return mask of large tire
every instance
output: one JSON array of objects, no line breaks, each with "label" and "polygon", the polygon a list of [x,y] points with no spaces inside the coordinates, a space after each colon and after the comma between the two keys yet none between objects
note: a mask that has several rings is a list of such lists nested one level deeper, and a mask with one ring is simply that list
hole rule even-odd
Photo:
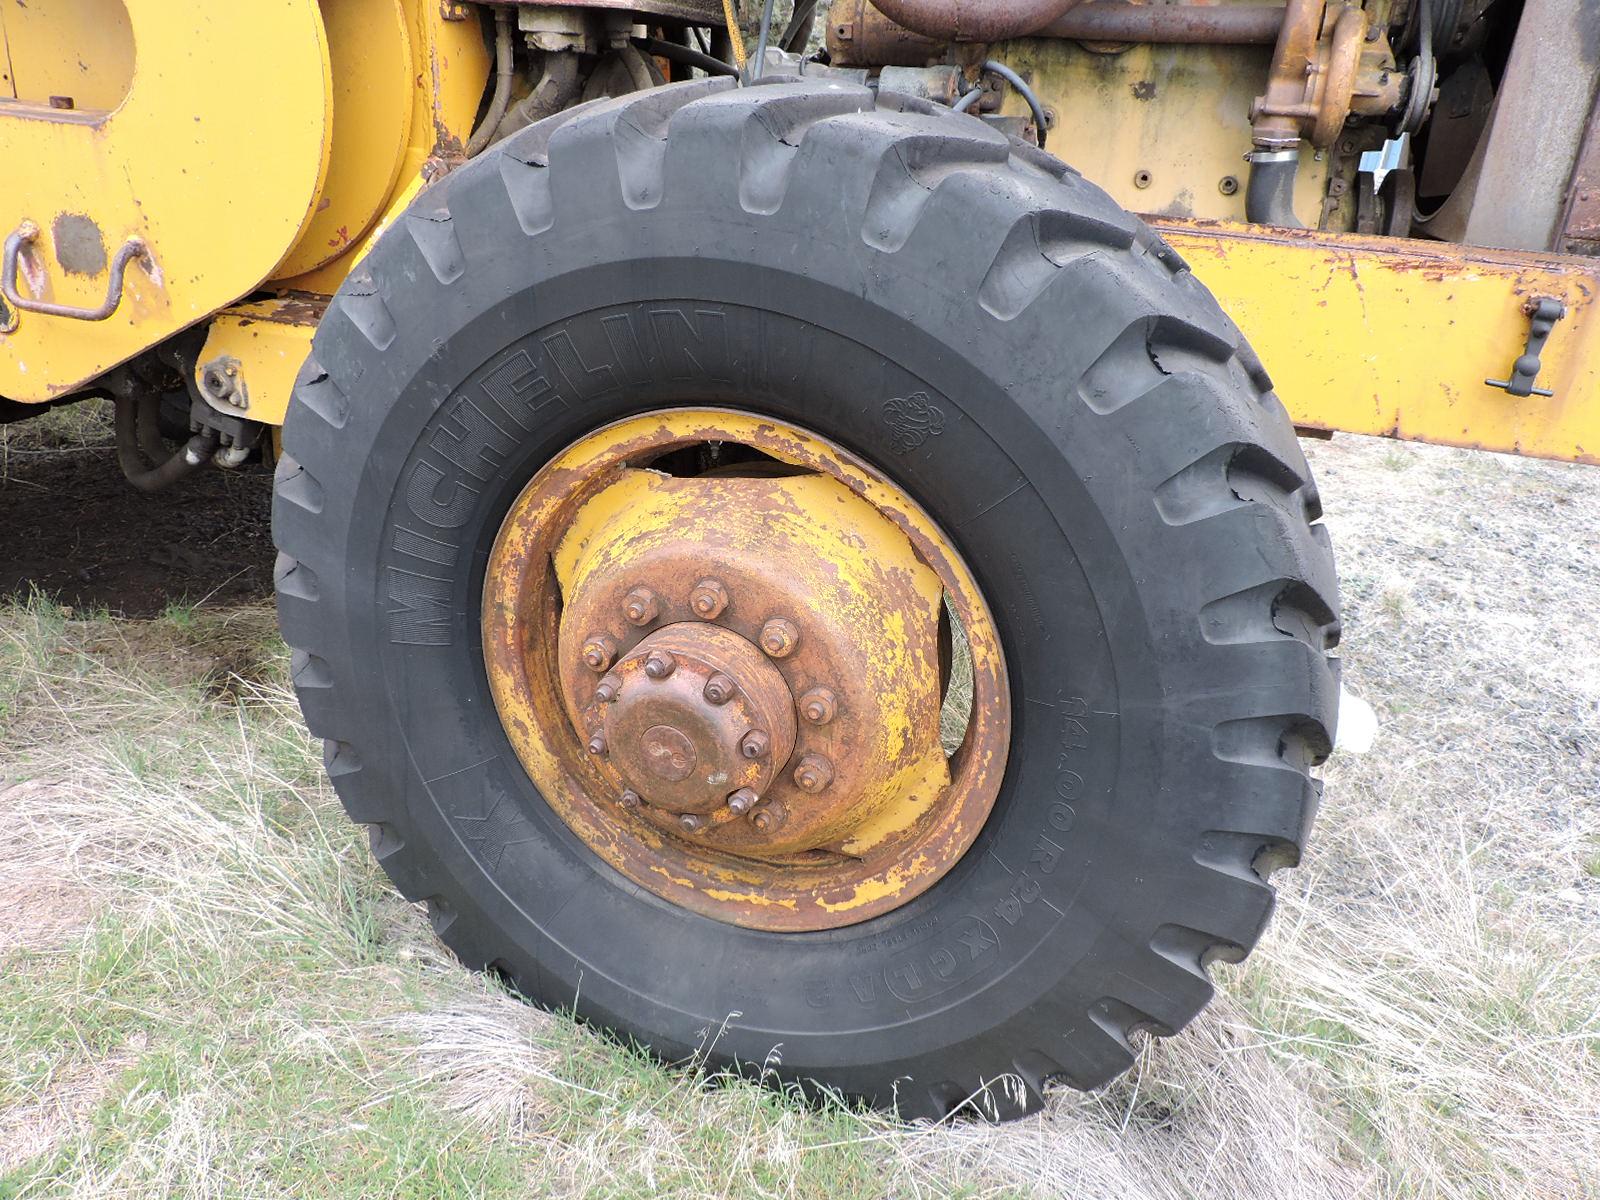
[{"label": "large tire", "polygon": [[[714,1065],[769,1066],[916,1117],[943,1117],[985,1085],[1000,1116],[1036,1108],[1047,1079],[1093,1088],[1132,1063],[1131,1032],[1174,1033],[1212,996],[1207,964],[1249,952],[1272,910],[1271,869],[1297,862],[1320,795],[1309,770],[1329,752],[1336,702],[1336,579],[1316,493],[1287,416],[1237,329],[1164,241],[1065,166],[970,119],[869,89],[790,82],[736,90],[719,79],[583,105],[531,128],[426,190],[378,242],[331,304],[288,410],[274,511],[280,617],[301,702],[341,799],[403,895],[426,902],[436,931],[468,965],[501,970],[524,995],[634,1037],[668,1060],[703,1050]],[[485,558],[509,504],[540,465],[578,437],[624,415],[683,403],[749,408],[816,431],[876,463],[950,531],[985,592],[1005,644],[1015,715],[1007,779],[979,840],[938,885],[891,914],[818,934],[743,929],[675,908],[621,879],[555,818],[513,755],[486,685],[478,618]],[[526,407],[489,413],[473,389],[513,355],[527,353],[544,377]],[[884,402],[922,392],[944,417],[934,428],[893,440]]]}]

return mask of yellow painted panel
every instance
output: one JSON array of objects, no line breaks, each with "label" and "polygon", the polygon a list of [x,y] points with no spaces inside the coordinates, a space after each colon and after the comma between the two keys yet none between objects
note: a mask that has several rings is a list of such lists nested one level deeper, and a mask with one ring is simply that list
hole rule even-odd
[{"label": "yellow painted panel", "polygon": [[[1076,42],[1057,39],[1025,39],[998,46],[992,54],[1027,78],[1056,123],[1048,134],[1048,148],[1131,211],[1170,216],[1243,221],[1245,214],[1246,155],[1252,148],[1250,105],[1267,78],[1272,50],[1264,46],[1136,45],[1114,53],[1095,53]],[[1319,225],[1330,166],[1326,156],[1307,146],[1302,151],[1295,191],[1295,214],[1309,226]],[[1006,116],[1027,117],[1030,109],[1014,89],[1007,87],[1001,112]]]},{"label": "yellow painted panel", "polygon": [[379,218],[395,185],[408,144],[415,88],[411,40],[401,0],[321,0],[332,68],[333,122],[328,173],[312,219],[293,248],[275,270],[274,277],[291,278],[321,266],[344,254]]},{"label": "yellow painted panel", "polygon": [[219,313],[212,322],[196,365],[196,383],[207,365],[220,358],[235,360],[244,404],[231,406],[213,402],[218,411],[277,426],[282,424],[295,378],[308,355],[313,335],[325,308],[323,299],[294,296],[241,303]]},{"label": "yellow painted panel", "polygon": [[391,221],[405,209],[428,179],[464,160],[464,147],[481,101],[490,70],[490,60],[477,10],[466,8],[467,19],[450,19],[438,0],[403,0],[409,32],[415,93],[410,108],[410,130],[397,179],[381,218],[340,257],[319,268],[280,282],[282,287],[331,295]]},{"label": "yellow painted panel", "polygon": [[[0,161],[29,167],[9,172],[0,196],[0,235],[31,219],[44,230],[19,269],[18,288],[35,299],[92,307],[105,298],[106,269],[67,272],[60,262],[54,233],[59,216],[87,217],[71,223],[78,244],[98,237],[108,258],[131,236],[143,237],[156,264],[153,272],[131,265],[121,304],[110,319],[95,323],[22,311],[11,332],[0,334],[0,396],[38,402],[72,390],[134,354],[205,317],[258,286],[304,229],[326,172],[331,100],[330,70],[323,26],[315,0],[273,0],[184,6],[180,23],[169,0],[125,0],[137,50],[129,95],[113,113],[67,111],[0,99]],[[33,52],[9,19],[6,38],[12,63]]]},{"label": "yellow painted panel", "polygon": [[127,94],[134,70],[134,39],[128,12],[122,0],[0,0],[0,25],[7,31],[7,41],[19,49],[10,62],[12,78],[11,95],[46,107],[53,96],[69,102],[75,110],[108,111],[116,107]]},{"label": "yellow painted panel", "polygon": [[[1299,425],[1593,463],[1600,457],[1600,260],[1480,249],[1438,243],[1195,222],[1162,221],[1157,226],[1233,316],[1260,355],[1292,417]],[[1555,396],[1518,398],[1484,384],[1486,379],[1506,379],[1526,344],[1529,322],[1522,305],[1547,295],[1562,300],[1569,310],[1548,341],[1538,384]]]}]

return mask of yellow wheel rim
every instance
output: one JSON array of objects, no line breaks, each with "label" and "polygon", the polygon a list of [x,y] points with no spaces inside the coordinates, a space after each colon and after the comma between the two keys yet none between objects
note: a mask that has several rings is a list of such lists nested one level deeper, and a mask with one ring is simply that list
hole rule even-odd
[{"label": "yellow wheel rim", "polygon": [[[547,463],[512,504],[489,558],[482,607],[484,659],[498,712],[516,753],[545,800],[583,842],[630,881],[686,909],[742,926],[789,931],[842,927],[893,910],[933,886],[971,846],[992,808],[1005,770],[1011,718],[1005,665],[991,615],[966,565],[931,518],[874,468],[816,435],[761,417],[732,411],[681,409],[626,419],[583,438]],[[969,705],[950,684],[953,643],[972,667]]]}]

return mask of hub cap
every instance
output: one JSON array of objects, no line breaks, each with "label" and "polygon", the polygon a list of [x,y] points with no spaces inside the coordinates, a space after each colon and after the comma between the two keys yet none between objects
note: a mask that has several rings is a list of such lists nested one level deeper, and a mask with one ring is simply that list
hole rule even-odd
[{"label": "hub cap", "polygon": [[[932,885],[970,845],[990,810],[1004,770],[1010,717],[1004,667],[988,612],[965,566],[924,512],[864,464],[821,439],[744,414],[689,409],[631,419],[582,439],[541,471],[513,505],[491,555],[484,591],[484,646],[490,682],[508,737],[547,802],[591,848],[634,882],[689,909],[742,925],[790,930],[829,928],[888,911]],[[970,651],[972,686],[954,737],[949,679],[953,640]]]}]

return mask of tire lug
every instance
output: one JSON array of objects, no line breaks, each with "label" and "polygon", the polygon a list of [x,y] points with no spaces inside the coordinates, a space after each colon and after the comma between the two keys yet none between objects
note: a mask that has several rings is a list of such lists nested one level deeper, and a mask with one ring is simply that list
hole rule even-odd
[{"label": "tire lug", "polygon": [[615,660],[617,653],[617,643],[609,634],[596,634],[590,636],[583,645],[581,653],[584,664],[597,673],[602,673],[608,670]]},{"label": "tire lug", "polygon": [[832,764],[826,757],[816,754],[806,754],[800,760],[793,777],[796,784],[803,791],[813,794],[822,792],[832,783],[834,773]]},{"label": "tire lug", "polygon": [[810,689],[802,696],[799,707],[802,717],[811,724],[824,725],[832,721],[837,713],[837,701],[834,693],[826,686],[818,686]]},{"label": "tire lug", "polygon": [[660,615],[660,603],[654,592],[647,587],[640,586],[633,589],[627,594],[624,604],[624,616],[629,623],[636,626],[644,626],[654,621]]},{"label": "tire lug", "polygon": [[726,587],[721,581],[714,578],[706,578],[699,581],[690,592],[690,607],[698,618],[709,621],[714,620],[722,614],[731,602],[731,598]]},{"label": "tire lug", "polygon": [[588,741],[587,747],[589,754],[597,756],[604,756],[608,751],[607,741],[603,732],[597,732]]},{"label": "tire lug", "polygon": [[727,800],[727,805],[730,811],[736,815],[743,815],[751,810],[759,801],[759,796],[753,789],[742,788],[730,794]]},{"label": "tire lug", "polygon": [[770,750],[771,742],[770,736],[763,730],[755,729],[748,732],[741,741],[741,752],[746,759],[759,759]]},{"label": "tire lug", "polygon": [[620,693],[621,685],[621,679],[613,674],[607,674],[596,687],[595,696],[598,701],[609,704],[615,702]]},{"label": "tire lug", "polygon": [[715,673],[707,680],[703,692],[704,697],[710,704],[718,706],[728,703],[736,693],[738,684],[729,676],[722,673]]},{"label": "tire lug", "polygon": [[659,650],[652,650],[644,663],[644,672],[650,679],[659,681],[664,680],[673,674],[677,665],[675,660],[671,655]]},{"label": "tire lug", "polygon": [[749,819],[757,830],[762,833],[770,833],[776,831],[784,822],[785,814],[782,808],[773,804],[767,804],[758,808],[750,815]]},{"label": "tire lug", "polygon": [[680,827],[686,832],[693,833],[698,831],[704,823],[703,818],[697,815],[685,813],[679,817]]},{"label": "tire lug", "polygon": [[785,618],[779,617],[768,620],[763,626],[759,638],[761,649],[771,658],[783,658],[789,656],[797,646],[800,635],[799,627]]},{"label": "tire lug", "polygon": [[642,797],[636,792],[631,789],[626,789],[620,794],[618,802],[624,809],[638,809],[642,803]]}]

